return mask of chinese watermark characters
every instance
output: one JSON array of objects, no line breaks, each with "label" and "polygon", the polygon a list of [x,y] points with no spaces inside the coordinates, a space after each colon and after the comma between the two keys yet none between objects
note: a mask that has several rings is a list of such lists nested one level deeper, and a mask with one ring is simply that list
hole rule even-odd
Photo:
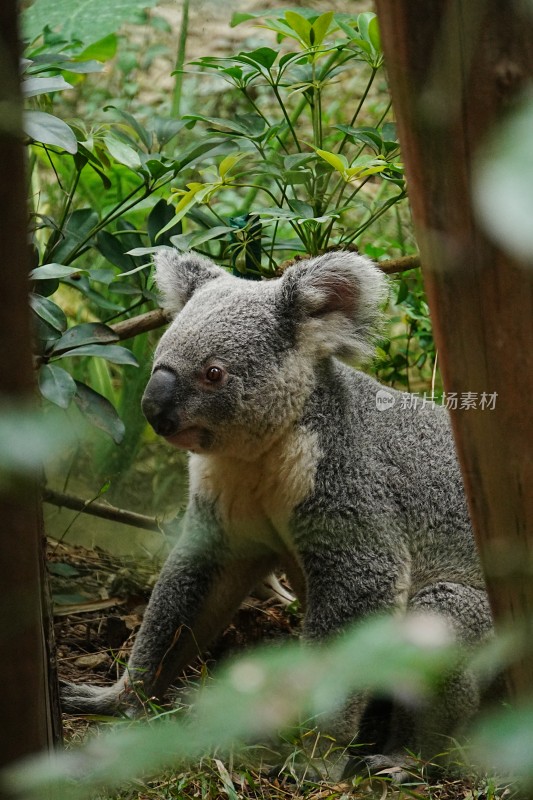
[{"label": "chinese watermark characters", "polygon": [[422,410],[431,408],[438,404],[449,410],[486,410],[490,411],[495,409],[498,392],[453,392],[443,393],[439,400],[430,394],[393,393],[385,388],[377,390],[376,397],[376,410],[381,411],[386,411],[396,406],[401,409]]}]

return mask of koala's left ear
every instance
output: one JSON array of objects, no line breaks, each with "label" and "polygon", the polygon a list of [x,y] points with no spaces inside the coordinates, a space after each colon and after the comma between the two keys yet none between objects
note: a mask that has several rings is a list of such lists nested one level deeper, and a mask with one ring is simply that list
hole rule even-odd
[{"label": "koala's left ear", "polygon": [[156,267],[155,278],[157,286],[162,296],[162,304],[164,308],[173,313],[178,313],[184,306],[198,288],[207,282],[223,276],[228,276],[225,270],[213,264],[210,260],[191,251],[182,255],[176,250],[166,248],[158,252],[154,259]]},{"label": "koala's left ear", "polygon": [[384,275],[369,259],[348,251],[338,251],[294,264],[288,268],[280,280],[280,298],[287,312],[295,316],[300,322],[299,341],[301,346],[318,356],[335,355],[343,357],[366,357],[372,353],[372,339],[381,317],[379,307],[386,297],[387,287]]}]

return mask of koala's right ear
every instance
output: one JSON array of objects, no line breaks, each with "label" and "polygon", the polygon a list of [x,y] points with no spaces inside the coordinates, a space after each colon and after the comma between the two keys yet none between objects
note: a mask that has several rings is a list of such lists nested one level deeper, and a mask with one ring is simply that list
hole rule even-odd
[{"label": "koala's right ear", "polygon": [[228,274],[208,259],[193,252],[181,254],[176,250],[165,249],[158,252],[154,259],[156,267],[155,276],[156,283],[162,297],[162,307],[173,313],[178,313],[185,305],[199,287],[210,281]]}]

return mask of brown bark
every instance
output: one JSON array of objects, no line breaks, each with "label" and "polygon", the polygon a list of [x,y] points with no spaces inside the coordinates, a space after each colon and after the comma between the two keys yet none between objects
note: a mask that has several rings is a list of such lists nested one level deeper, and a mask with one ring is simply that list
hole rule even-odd
[{"label": "brown bark", "polygon": [[[0,754],[0,766],[50,746],[59,734],[58,718],[51,713],[48,688],[50,670],[47,643],[49,620],[43,612],[44,582],[44,566],[39,487],[30,479],[12,479],[4,475],[0,487],[0,517],[2,524],[0,543],[1,594],[0,601],[0,676],[2,715]],[[18,72],[17,7],[15,0],[5,0],[0,5],[0,105],[3,110],[0,120],[0,235],[3,275],[0,305],[0,410],[11,406],[17,408],[31,401],[34,383],[28,297],[27,220],[23,147],[20,131],[21,109]]]},{"label": "brown bark", "polygon": [[146,332],[162,327],[170,322],[172,315],[163,309],[156,309],[109,326],[118,334],[120,340],[125,340]]},{"label": "brown bark", "polygon": [[65,494],[46,488],[43,492],[43,501],[58,507],[63,507],[83,513],[145,530],[164,531],[164,523],[160,523],[156,518],[123,509],[104,503],[88,500],[84,500],[75,496]]},{"label": "brown bark", "polygon": [[[478,147],[496,122],[500,121],[533,73],[533,21],[521,2],[503,3],[498,0],[376,0],[386,60],[408,180],[408,186],[446,391],[497,393],[495,410],[452,410],[452,421],[465,481],[471,516],[487,578],[489,594],[496,618],[501,624],[510,621],[525,628],[530,643],[533,611],[533,501],[532,435],[533,365],[531,327],[533,316],[533,270],[496,247],[476,220],[470,190],[473,166]],[[515,693],[533,690],[533,648],[529,647],[510,670],[510,684]]]}]

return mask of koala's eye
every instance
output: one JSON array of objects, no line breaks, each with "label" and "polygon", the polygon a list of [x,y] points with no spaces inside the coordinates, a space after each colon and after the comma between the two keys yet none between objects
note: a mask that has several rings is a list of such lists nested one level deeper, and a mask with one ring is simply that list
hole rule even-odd
[{"label": "koala's eye", "polygon": [[215,366],[210,366],[206,371],[205,376],[206,380],[210,383],[218,383],[223,380],[224,375],[224,371],[221,367]]}]

